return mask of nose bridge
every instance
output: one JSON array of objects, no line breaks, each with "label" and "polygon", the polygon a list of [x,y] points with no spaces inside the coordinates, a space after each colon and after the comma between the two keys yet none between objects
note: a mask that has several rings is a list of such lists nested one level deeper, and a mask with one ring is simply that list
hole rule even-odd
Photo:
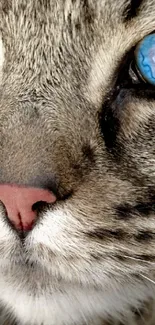
[{"label": "nose bridge", "polygon": [[[61,125],[58,125],[56,115],[54,119],[52,112],[46,117],[39,116],[32,119],[27,117],[27,120],[24,119],[22,113],[21,115],[16,112],[15,116],[10,116],[10,120],[2,129],[0,126],[0,184],[14,184],[38,187],[51,189],[55,193],[57,193],[57,189],[60,182],[63,183],[63,181],[68,184],[72,178],[68,176],[68,183],[66,181],[66,175],[70,175],[70,166],[69,155],[71,155],[71,151],[69,148],[71,142],[67,148],[67,142],[71,141],[67,135],[67,125],[61,129]],[[66,192],[65,189],[61,191]],[[1,112],[0,117],[1,119]]]},{"label": "nose bridge", "polygon": [[[28,100],[24,102],[23,96],[20,103],[19,95],[16,100],[9,103],[7,99],[3,100],[4,105],[0,111],[0,184],[15,184],[47,188],[47,184],[52,189],[57,187],[59,183],[63,193],[72,190],[72,184],[77,184],[83,172],[82,169],[87,168],[88,164],[85,160],[86,155],[83,155],[82,148],[91,138],[95,129],[91,118],[87,119],[87,114],[83,114],[83,105],[78,97],[76,100],[74,95],[64,103],[62,99],[56,98],[44,101],[35,97],[32,99],[34,104],[30,104],[31,95],[27,94]],[[44,91],[39,95],[45,98]],[[75,107],[75,100],[78,107]],[[88,104],[85,110],[87,112]]]},{"label": "nose bridge", "polygon": [[[30,180],[37,183],[37,178],[44,173],[46,174],[47,159],[45,153],[45,149],[46,145],[44,142],[43,129],[42,131],[41,121],[37,124],[37,119],[35,124],[30,121],[30,123],[24,123],[24,121],[18,122],[18,120],[13,123],[0,130],[0,183],[11,183],[26,184],[30,185]],[[38,184],[35,185],[38,186]]]}]

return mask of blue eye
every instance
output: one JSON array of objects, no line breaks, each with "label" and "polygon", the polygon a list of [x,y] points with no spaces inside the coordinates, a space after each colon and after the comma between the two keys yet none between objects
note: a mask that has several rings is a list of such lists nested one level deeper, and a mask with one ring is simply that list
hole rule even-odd
[{"label": "blue eye", "polygon": [[135,52],[135,58],[137,67],[143,79],[147,82],[153,85],[155,85],[155,34],[151,34],[147,36],[138,44],[138,45]]}]

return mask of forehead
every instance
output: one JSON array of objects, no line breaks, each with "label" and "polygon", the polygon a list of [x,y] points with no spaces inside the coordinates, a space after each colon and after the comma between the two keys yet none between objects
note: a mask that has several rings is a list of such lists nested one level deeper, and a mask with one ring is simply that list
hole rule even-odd
[{"label": "forehead", "polygon": [[[54,86],[60,86],[60,80],[62,85],[64,79],[64,84],[74,84],[74,89],[82,85],[86,86],[89,99],[95,90],[96,95],[102,84],[102,91],[112,77],[114,69],[126,52],[147,34],[155,31],[155,2],[151,0],[98,0],[94,1],[90,0],[64,0],[66,1],[46,0],[31,1],[23,0],[1,0],[0,5],[0,26],[3,42],[5,46],[6,66],[5,72],[11,80],[11,75],[16,76],[22,75],[22,78],[27,75],[28,80],[33,79],[37,80],[38,76],[50,80]],[[92,100],[96,100],[94,94]]]},{"label": "forehead", "polygon": [[[39,21],[43,23],[46,21],[55,23],[59,21],[59,27],[61,30],[63,23],[67,23],[69,16],[72,23],[72,28],[80,20],[83,25],[95,22],[95,18],[103,18],[97,21],[99,25],[106,22],[107,25],[110,25],[113,21],[118,22],[126,21],[130,21],[136,18],[140,17],[141,19],[145,17],[145,23],[147,17],[148,21],[151,16],[153,20],[154,15],[155,5],[154,1],[150,0],[96,0],[95,2],[91,0],[66,0],[62,1],[54,0],[40,0],[36,1],[30,0],[31,1],[21,0],[1,0],[0,4],[0,8],[1,18],[7,16],[12,13],[14,13],[17,19],[13,22],[16,23],[19,17],[25,13],[25,17],[27,20],[34,17],[36,21]],[[115,28],[115,26],[111,24],[111,28]]]},{"label": "forehead", "polygon": [[[37,38],[40,38],[40,45],[44,46],[49,44],[57,49],[61,46],[68,46],[73,49],[73,40],[74,42],[74,52],[79,46],[82,41],[84,47],[96,48],[96,44],[101,45],[108,42],[111,44],[115,38],[119,36],[121,42],[128,44],[137,41],[147,33],[152,32],[155,27],[154,19],[155,9],[155,2],[151,0],[98,0],[94,1],[90,0],[63,0],[65,1],[49,0],[28,1],[24,0],[1,0],[0,5],[0,28],[4,39],[8,39],[7,44],[13,45],[16,52],[21,42],[25,51],[24,44],[35,47]],[[32,38],[33,42],[31,43]]]}]

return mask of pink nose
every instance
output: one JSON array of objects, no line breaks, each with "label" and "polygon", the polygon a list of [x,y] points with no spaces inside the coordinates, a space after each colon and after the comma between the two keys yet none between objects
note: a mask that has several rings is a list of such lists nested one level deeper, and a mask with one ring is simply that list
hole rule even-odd
[{"label": "pink nose", "polygon": [[5,185],[0,185],[0,201],[2,201],[5,206],[8,215],[8,219],[13,223],[16,228],[16,229],[21,230],[27,231],[32,229],[32,226],[36,217],[36,212],[32,210],[32,206],[36,203],[42,201],[48,203],[53,203],[57,200],[56,199],[55,195],[47,190],[38,188],[18,186],[10,184],[12,185],[3,184]]}]

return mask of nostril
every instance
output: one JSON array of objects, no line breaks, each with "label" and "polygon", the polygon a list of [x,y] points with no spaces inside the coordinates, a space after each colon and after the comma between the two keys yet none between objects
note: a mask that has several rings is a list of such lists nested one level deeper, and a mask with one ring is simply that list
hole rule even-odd
[{"label": "nostril", "polygon": [[35,211],[40,212],[45,209],[49,206],[49,203],[48,203],[44,201],[37,201],[39,202],[35,202],[32,206],[32,211]]}]

